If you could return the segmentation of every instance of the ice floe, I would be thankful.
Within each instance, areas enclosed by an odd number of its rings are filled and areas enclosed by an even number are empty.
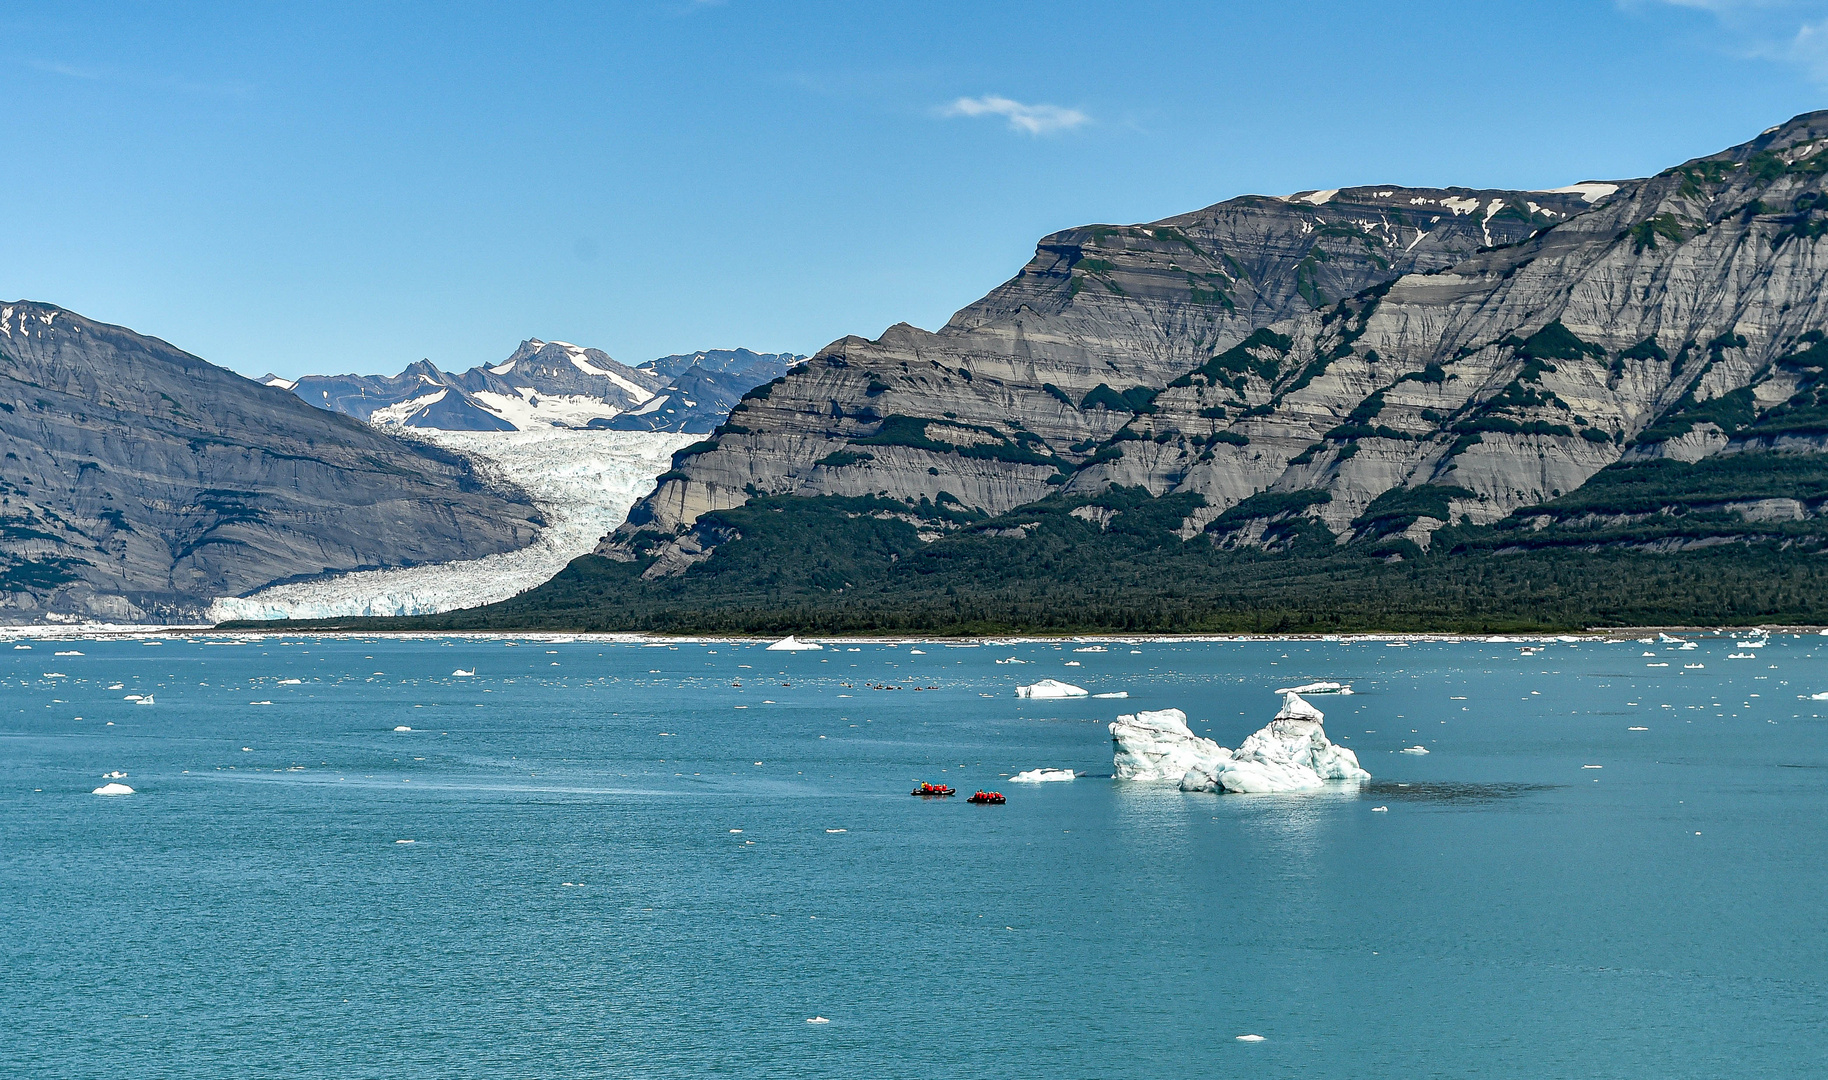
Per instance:
[[[1318,695],[1328,694],[1344,696],[1354,694],[1350,685],[1329,681],[1313,682],[1290,688],[1280,688],[1275,691],[1279,694]]]
[[[1011,782],[1036,783],[1071,781],[1077,777],[1073,769],[1038,768],[1017,773],[1010,778]]]
[[[1034,684],[1016,687],[1018,698],[1047,699],[1058,699],[1090,696],[1088,691],[1075,685],[1051,679],[1044,679]]]
[[[467,670],[459,668],[452,672],[452,676],[457,677],[472,677],[476,674],[474,669]]]
[[[134,789],[124,784],[116,782],[111,782],[93,790],[92,794],[107,796],[135,794]]]
[[[823,646],[816,643],[799,641],[794,635],[790,635],[767,646],[765,651],[793,652],[800,651],[817,651],[822,650]]]
[[[1171,709],[1121,716],[1109,727],[1115,744],[1114,773],[1121,779],[1179,783],[1181,790],[1244,793],[1283,792],[1320,788],[1328,781],[1356,781],[1370,778],[1352,751],[1332,744],[1324,733],[1322,713],[1298,695],[1287,693],[1282,707],[1269,725],[1250,735],[1235,752],[1190,732],[1183,711]]]

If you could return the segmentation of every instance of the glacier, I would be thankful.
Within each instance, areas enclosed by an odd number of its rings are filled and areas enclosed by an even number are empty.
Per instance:
[[[600,538],[621,524],[634,501],[653,487],[654,479],[671,465],[671,454],[699,437],[683,433],[546,428],[523,431],[455,431],[415,429],[413,436],[468,456],[483,477],[512,483],[527,491],[549,523],[529,547],[478,559],[410,567],[355,572],[270,587],[243,597],[216,598],[208,613],[208,621],[298,619],[432,614],[504,600],[545,582],[575,558],[592,550]]]
[[[1119,717],[1109,727],[1115,745],[1114,772],[1119,779],[1153,782],[1177,782],[1182,791],[1249,793],[1304,791],[1323,787],[1327,781],[1362,781],[1370,778],[1351,750],[1331,744],[1323,729],[1324,714],[1295,693],[1285,693],[1282,707],[1268,725],[1246,738],[1236,752],[1192,733],[1181,710],[1144,711]]]

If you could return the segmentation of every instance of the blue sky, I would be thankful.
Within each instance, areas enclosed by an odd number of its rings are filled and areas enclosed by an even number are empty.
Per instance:
[[[1367,183],[1538,187],[1646,173],[1744,140],[1797,113],[1828,105],[1828,3],[1763,0],[1308,3],[858,3],[664,0],[583,4],[172,4],[13,0],[0,9],[6,223],[0,230],[0,297],[44,300],[149,333],[244,373],[393,372],[422,356],[451,369],[500,360],[528,335],[601,347],[626,362],[713,346],[808,352],[846,333],[874,336],[898,320],[930,328],[1016,272],[1042,234],[1079,223],[1148,221],[1235,196]]]

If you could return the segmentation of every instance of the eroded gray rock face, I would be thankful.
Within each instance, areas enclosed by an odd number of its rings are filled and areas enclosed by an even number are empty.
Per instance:
[[[1746,144],[1642,180],[1584,184],[1551,193],[1361,188],[1277,198],[1247,197],[1147,226],[1077,228],[1047,238],[1020,275],[933,333],[896,325],[877,340],[841,339],[790,376],[742,401],[713,443],[686,454],[599,553],[621,556],[640,530],[679,533],[708,511],[742,504],[752,493],[950,499],[996,513],[1060,490],[1091,493],[1113,483],[1203,495],[1206,505],[1183,523],[1187,536],[1208,528],[1219,542],[1273,545],[1290,517],[1320,523],[1341,542],[1389,537],[1421,545],[1446,521],[1485,523],[1571,490],[1625,455],[1693,460],[1755,441],[1771,444],[1828,431],[1808,414],[1824,367],[1811,352],[1828,323],[1822,292],[1828,269],[1828,112],[1802,115]]]
[[[465,461],[442,451],[393,438],[347,416],[312,408],[282,388],[263,386],[149,337],[89,320],[51,305],[21,301],[0,308],[0,620],[23,621],[55,614],[129,621],[194,620],[214,597],[241,593],[285,579],[365,568],[473,558],[525,546],[541,524],[524,494],[481,486]]]

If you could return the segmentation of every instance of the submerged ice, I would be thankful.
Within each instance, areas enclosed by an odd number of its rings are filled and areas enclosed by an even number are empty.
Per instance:
[[[1293,692],[1285,694],[1283,706],[1269,724],[1247,738],[1235,751],[1192,733],[1181,710],[1144,711],[1119,717],[1109,726],[1115,744],[1114,773],[1120,779],[1179,784],[1181,790],[1243,793],[1286,792],[1320,788],[1328,781],[1354,781],[1370,779],[1352,751],[1332,744],[1324,732],[1322,712]]]

